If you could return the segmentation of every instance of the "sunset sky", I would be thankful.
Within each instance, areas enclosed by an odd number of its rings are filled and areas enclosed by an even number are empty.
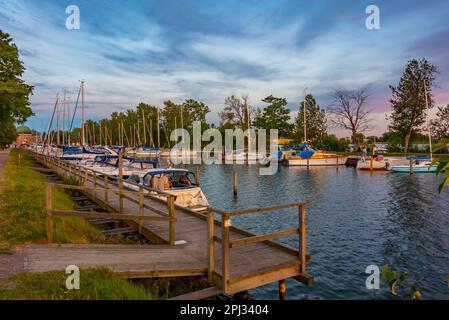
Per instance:
[[[287,98],[294,117],[304,88],[316,96],[318,103],[324,107],[330,105],[332,90],[366,88],[370,92],[369,107],[372,111],[372,134],[381,134],[388,127],[384,116],[391,110],[388,101],[390,95],[389,84],[397,84],[403,69],[409,59],[424,57],[438,66],[440,72],[434,92],[437,106],[449,104],[449,1],[443,1],[280,1],[92,1],[46,1],[0,0],[0,29],[13,37],[26,68],[24,79],[35,87],[31,102],[36,115],[25,124],[37,130],[44,130],[53,107],[56,94],[66,88],[74,100],[81,78],[86,82],[87,117],[95,119],[106,117],[112,112],[134,107],[140,102],[160,105],[168,99],[178,102],[191,98],[203,101],[212,108],[207,120],[218,123],[217,113],[223,108],[225,98],[230,95],[249,95],[252,106],[263,107],[262,98],[271,94]],[[381,30],[369,30],[365,27],[366,7],[372,3],[380,8]],[[68,30],[65,26],[67,5],[76,5],[80,8],[81,26],[80,30]],[[349,135],[331,127],[330,131],[342,136]]]

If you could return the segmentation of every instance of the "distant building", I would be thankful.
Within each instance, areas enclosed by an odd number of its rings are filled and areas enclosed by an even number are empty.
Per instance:
[[[19,146],[38,142],[39,136],[27,127],[25,126],[21,126],[16,129],[17,133],[17,137],[15,142],[16,146]]]

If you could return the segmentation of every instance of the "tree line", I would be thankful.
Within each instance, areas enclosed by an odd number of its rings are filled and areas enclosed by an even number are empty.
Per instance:
[[[220,121],[218,126],[212,123],[207,123],[206,116],[212,109],[203,102],[189,99],[177,104],[170,100],[165,101],[161,107],[141,102],[137,107],[121,112],[115,112],[108,118],[97,121],[89,120],[85,122],[85,136],[89,144],[127,145],[132,146],[143,144],[166,147],[174,144],[170,140],[170,134],[174,128],[183,128],[190,132],[194,121],[201,121],[203,130],[212,127],[217,127],[221,130],[240,128],[244,130],[249,128],[262,129],[278,129],[281,137],[293,139],[297,144],[307,139],[317,147],[327,150],[344,150],[348,144],[347,139],[338,139],[327,131],[332,127],[344,129],[350,134],[350,142],[357,144],[364,143],[364,134],[370,127],[371,117],[368,108],[369,93],[364,88],[352,91],[337,89],[332,94],[333,102],[325,108],[321,107],[312,94],[307,94],[298,105],[298,114],[293,119],[286,98],[269,95],[261,100],[263,107],[256,107],[250,104],[249,96],[238,97],[233,95],[225,99],[223,110],[218,114]],[[402,145],[405,152],[409,150],[411,142],[422,137],[429,129],[425,126],[427,113],[426,106],[433,108],[435,104],[433,93],[438,72],[438,67],[424,59],[411,59],[406,65],[398,84],[390,86],[392,96],[390,101],[392,112],[389,118],[389,130],[384,135],[383,139],[393,145]],[[10,36],[0,31],[0,147],[13,142],[16,138],[16,125],[25,122],[33,113],[30,104],[29,98],[33,91],[33,87],[25,83],[22,78],[25,68],[19,58],[18,49]],[[437,119],[430,121],[430,129],[435,140],[449,139],[449,106],[438,108]],[[61,130],[64,142],[81,143],[81,128],[75,128],[69,132]],[[55,143],[57,136],[54,130],[50,132],[51,142]]]

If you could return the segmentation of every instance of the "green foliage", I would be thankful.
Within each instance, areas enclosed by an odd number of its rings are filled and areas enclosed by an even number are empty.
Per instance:
[[[306,113],[307,139],[311,141],[321,141],[327,132],[327,123],[326,114],[324,110],[317,104],[315,99],[313,95],[309,94],[305,97]],[[298,115],[295,120],[295,131],[298,137],[298,141],[304,141],[304,100],[300,103]]]
[[[150,300],[155,299],[156,296],[151,289],[146,288],[142,285],[131,283],[115,275],[110,271],[104,268],[96,268],[92,269],[80,269],[80,290],[67,290],[65,282],[68,275],[63,271],[56,271],[40,273],[24,273],[16,275],[6,280],[4,284],[0,284],[0,299],[7,300],[12,300],[16,299],[23,300]]]
[[[390,270],[392,269],[388,265],[384,265],[381,269],[381,280],[385,282],[389,287],[392,294],[396,296],[400,295],[404,300],[417,300],[422,298],[421,292],[416,288],[416,284],[411,284],[407,281],[408,277],[408,272],[401,273]]]
[[[393,111],[390,117],[390,130],[403,139],[404,152],[407,152],[413,133],[417,131],[421,125],[425,122],[426,110],[425,99],[426,101],[425,86],[428,94],[428,105],[430,109],[435,104],[432,95],[432,88],[436,79],[437,67],[429,62],[425,59],[418,60],[413,58],[407,64],[397,87],[389,85],[392,92],[392,97],[390,101]]]
[[[345,151],[348,147],[349,142],[347,139],[343,138],[338,138],[334,135],[333,134],[329,135],[323,136],[322,143],[317,143],[317,147],[320,149],[327,151],[334,151],[341,152]]]
[[[438,107],[437,117],[438,118],[431,121],[431,126],[432,134],[435,139],[448,139],[449,137],[449,104],[445,107]]]
[[[443,180],[439,186],[439,191],[440,193],[446,188],[449,186],[449,158],[437,157],[438,158],[434,159],[434,163],[438,163],[437,172],[436,170],[436,175],[441,175],[443,176]],[[437,151],[443,149],[447,149],[447,145],[449,142],[449,140],[442,139],[437,145],[435,151]]]
[[[45,206],[44,208],[45,190],[44,188],[45,178],[43,174],[35,171],[30,168],[30,162],[25,156],[24,152],[16,149],[11,151],[9,161],[3,172],[4,180],[1,187],[3,192],[0,195],[0,243],[9,244],[17,244],[31,241],[38,242],[45,240]],[[55,241],[61,243],[88,243],[103,240],[104,236],[96,229],[83,219],[68,217],[55,217]],[[55,189],[53,193],[54,199],[54,205],[56,209],[73,209],[74,204],[69,195],[59,189]],[[18,157],[20,152],[22,155],[22,159],[19,164]]]
[[[249,100],[248,96],[244,96],[241,98],[236,97],[235,95],[231,95],[225,99],[224,107],[223,111],[219,113],[219,117],[221,122],[220,126],[222,130],[227,129],[232,129],[239,128],[244,131],[248,129],[251,124],[251,118],[254,112],[253,108],[249,104]]]
[[[13,129],[15,123],[22,123],[33,113],[30,107],[29,96],[32,93],[33,87],[26,84],[21,78],[25,69],[22,62],[19,59],[18,49],[9,35],[0,30],[0,125],[2,129],[0,133],[0,146],[13,142],[16,136],[15,129]]]
[[[292,124],[289,123],[290,119],[290,110],[284,107],[287,105],[287,100],[284,98],[279,98],[271,95],[261,100],[269,105],[262,110],[264,111],[258,111],[255,117],[254,122],[255,127],[264,129],[268,130],[273,129],[279,129],[279,135],[282,136],[288,135],[292,129]]]

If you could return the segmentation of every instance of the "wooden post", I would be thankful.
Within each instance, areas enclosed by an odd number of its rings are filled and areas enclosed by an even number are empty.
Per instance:
[[[45,196],[46,202],[46,230],[47,242],[52,244],[53,240],[53,219],[51,213],[49,213],[50,209],[51,211],[53,206],[52,203],[52,185],[47,183],[46,186],[46,198]]]
[[[309,162],[310,158],[308,155],[306,162],[307,160],[307,169],[309,169]]]
[[[413,175],[414,173],[413,160],[411,157],[409,164],[410,162],[410,175]]]
[[[233,175],[233,193],[234,197],[236,197],[238,192],[238,185],[237,172],[234,166]]]
[[[119,212],[122,213],[123,211],[123,169],[122,161],[123,153],[121,148],[119,151],[119,155],[118,159],[119,163],[119,176],[118,174],[119,182]]]
[[[373,173],[374,169],[373,165],[374,157],[375,156],[371,155],[370,160],[370,170],[371,174]]]
[[[86,194],[88,191],[88,169],[86,168],[84,172],[84,176],[85,190]]]
[[[93,187],[94,199],[96,199],[96,189],[97,179],[97,175],[95,171],[93,171]]]
[[[223,215],[222,218],[222,288],[224,293],[227,293],[228,287],[228,282],[230,273],[229,252],[230,248],[229,241],[230,241],[229,234],[229,229],[231,220],[229,215]]]
[[[105,207],[107,206],[108,202],[108,177],[105,173],[104,178],[104,201]]]
[[[208,257],[207,255],[208,261],[208,280],[210,283],[213,282],[213,274],[215,266],[215,252],[214,231],[214,214],[212,209],[208,209],[207,222],[208,226],[207,235],[207,243]]]
[[[144,190],[142,186],[139,186],[139,215],[143,217],[144,215]],[[139,232],[141,235],[142,231],[143,223],[143,219],[140,219],[139,222]]]
[[[305,274],[306,270],[306,209],[304,205],[300,205],[299,208],[299,252],[300,268],[300,272]]]
[[[169,224],[169,243],[170,245],[174,245],[175,243],[175,222],[174,220],[175,216],[174,197],[173,195],[169,195],[167,198],[167,203],[169,214],[170,219]]]
[[[199,188],[200,184],[200,172],[198,164],[195,168],[196,170],[196,174],[195,172],[196,178],[196,183]]]
[[[283,280],[279,280],[279,300],[285,300],[286,296],[286,283],[285,279],[281,279]]]

